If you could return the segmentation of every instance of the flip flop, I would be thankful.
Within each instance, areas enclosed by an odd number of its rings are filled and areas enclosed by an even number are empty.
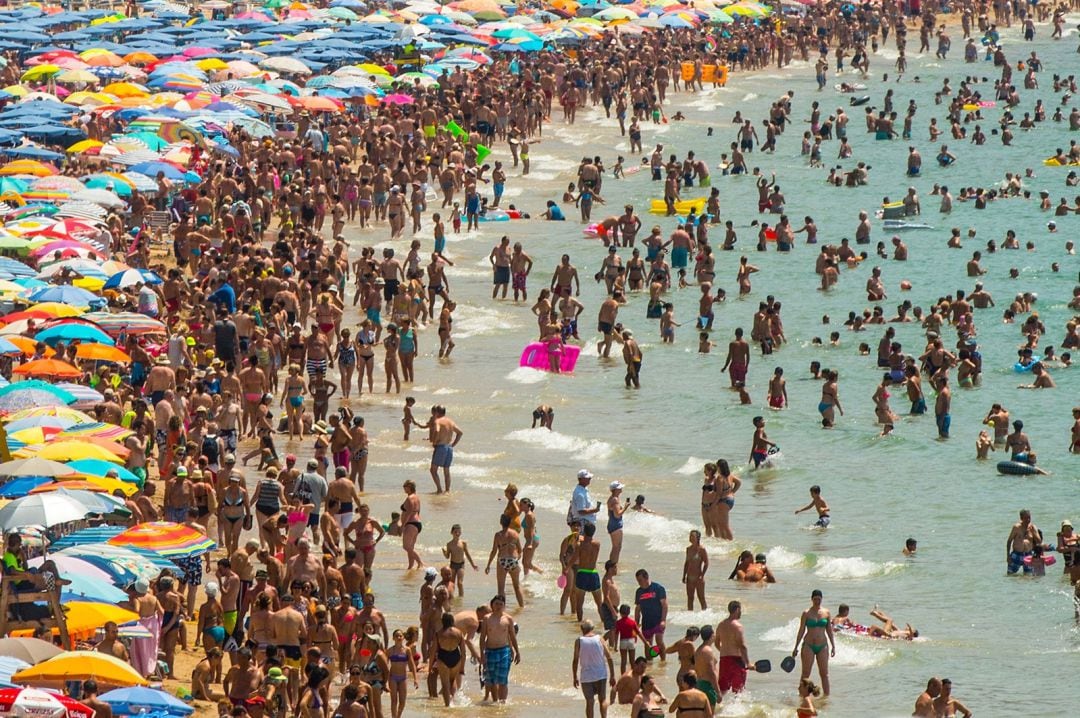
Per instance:
[[[787,673],[791,673],[794,669],[796,665],[796,659],[792,656],[786,656],[781,663],[781,668]]]

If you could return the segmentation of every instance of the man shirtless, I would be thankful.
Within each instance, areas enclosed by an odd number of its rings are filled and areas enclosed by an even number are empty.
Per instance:
[[[1024,562],[1025,558],[1032,555],[1034,544],[1041,542],[1042,534],[1032,522],[1030,510],[1024,509],[1019,512],[1020,520],[1013,525],[1006,542],[1007,570],[1008,575],[1014,575],[1022,569],[1024,574],[1029,576],[1032,572],[1032,568]]]
[[[430,465],[430,472],[438,493],[443,493],[444,489],[439,479],[438,472],[439,468],[443,468],[443,476],[445,483],[445,492],[449,493],[451,489],[451,480],[450,469],[453,459],[453,449],[461,439],[463,432],[452,420],[446,417],[446,409],[442,406],[435,406],[433,410],[433,416],[431,422],[431,439],[433,446],[433,452]]]
[[[731,387],[735,388],[738,383],[745,383],[750,359],[750,352],[749,345],[743,338],[743,328],[735,328],[735,339],[729,343],[729,347],[727,357],[721,371],[727,373],[730,367],[729,375]]]
[[[591,594],[596,604],[599,615],[603,618],[601,581],[596,566],[601,544],[593,539],[596,529],[595,523],[586,522],[583,527],[581,540],[576,544],[573,554],[570,560],[570,564],[576,567],[574,578],[574,586],[572,601],[578,620],[582,621],[585,593]]]
[[[705,694],[714,709],[720,701],[720,696],[718,684],[719,678],[719,653],[713,645],[713,628],[709,625],[703,625],[700,630],[701,644],[694,653],[694,672],[697,677],[696,688]]]
[[[492,686],[493,695],[496,701],[505,704],[508,693],[508,682],[511,665],[520,663],[521,655],[517,640],[517,635],[512,618],[504,613],[505,597],[497,594],[490,602],[491,612],[482,620],[480,630],[480,650],[484,658],[484,684]]]
[[[729,690],[736,694],[744,689],[749,662],[743,627],[740,622],[741,614],[741,603],[734,600],[728,603],[729,616],[719,623],[716,629],[716,643],[719,650],[719,679],[718,684],[721,696]]]
[[[298,696],[299,672],[303,662],[303,655],[300,641],[306,640],[308,633],[305,618],[294,604],[294,599],[291,593],[285,593],[281,596],[282,608],[272,614],[271,623],[273,642],[282,653],[284,664],[289,674],[289,691],[292,698],[290,702],[294,704]],[[229,691],[228,678],[238,667],[234,666],[226,677],[225,689],[231,699],[234,694]],[[250,649],[245,648],[240,651],[240,662],[237,666],[243,666],[243,655],[245,651],[250,659]],[[243,698],[252,695],[250,691]],[[257,688],[257,683],[251,690]]]
[[[230,668],[223,680],[223,687],[228,698],[234,707],[247,706],[250,699],[255,696],[263,681],[263,673],[259,665],[252,662],[252,653],[250,648],[246,647],[237,652],[237,663]]]

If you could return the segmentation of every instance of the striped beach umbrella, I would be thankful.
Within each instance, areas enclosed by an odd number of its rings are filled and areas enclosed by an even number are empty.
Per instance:
[[[183,525],[170,522],[146,522],[132,527],[109,539],[108,543],[119,546],[130,546],[150,550],[167,557],[197,555],[216,549],[216,543],[200,531]]]

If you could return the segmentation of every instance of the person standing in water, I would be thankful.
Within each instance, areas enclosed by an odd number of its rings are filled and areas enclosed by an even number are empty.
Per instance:
[[[811,607],[802,613],[795,645],[791,655],[796,658],[799,654],[800,643],[802,648],[801,663],[802,661],[801,679],[808,679],[816,661],[822,690],[825,696],[829,696],[830,688],[828,666],[830,656],[835,657],[835,642],[830,612],[822,607],[823,593],[819,590],[814,590],[811,595]]]
[[[694,611],[694,600],[696,595],[701,610],[707,610],[707,605],[705,595],[705,575],[709,566],[709,559],[706,549],[701,544],[701,532],[695,529],[690,531],[689,536],[690,545],[685,550],[686,555],[683,568],[682,581],[686,588],[688,611]]]

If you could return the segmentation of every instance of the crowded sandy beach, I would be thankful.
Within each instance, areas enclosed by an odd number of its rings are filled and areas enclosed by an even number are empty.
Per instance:
[[[5,549],[0,601],[0,715],[393,718],[404,716],[879,716],[1064,715],[1077,697],[1066,678],[1080,625],[1080,540],[1072,525],[1080,427],[1072,354],[1080,345],[1077,47],[1080,6],[1046,3],[575,2],[164,2],[0,9],[0,521]],[[1022,660],[1036,666],[1045,689],[1008,691]]]

